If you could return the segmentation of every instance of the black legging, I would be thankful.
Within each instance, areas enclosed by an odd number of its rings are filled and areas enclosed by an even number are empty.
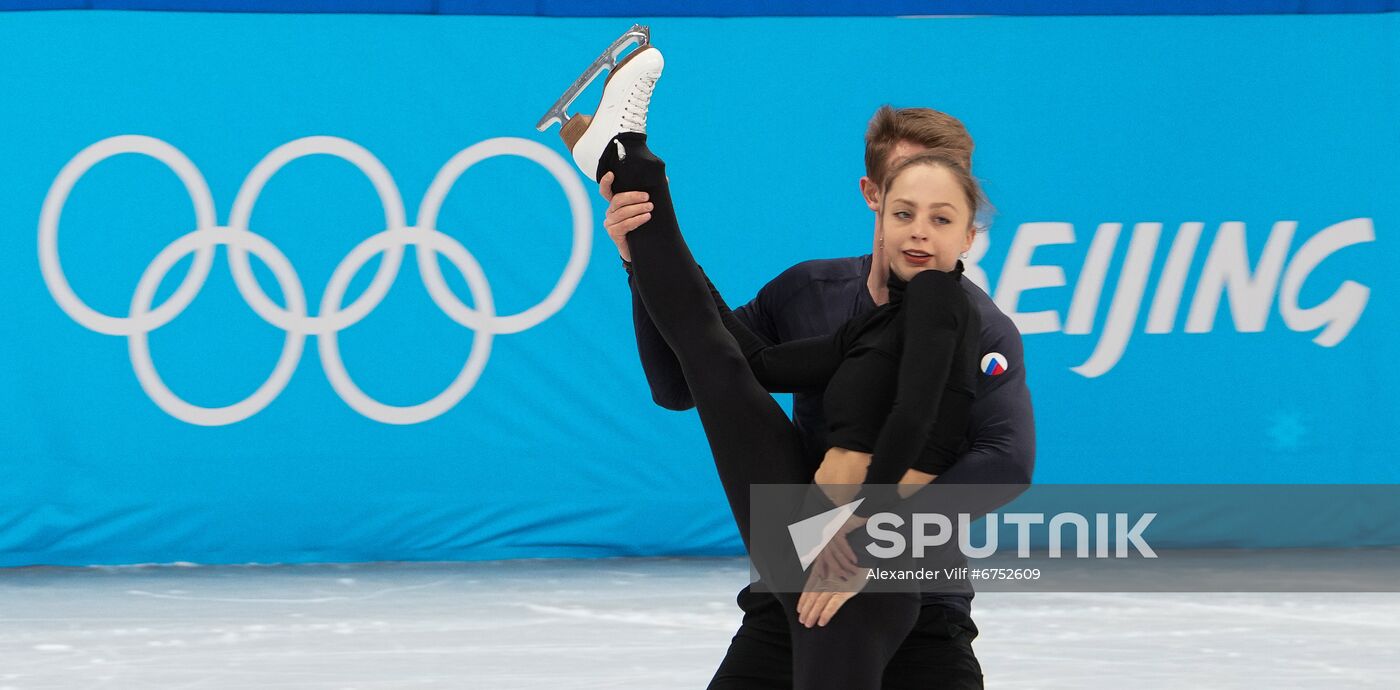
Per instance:
[[[613,192],[646,191],[654,208],[648,222],[627,235],[636,287],[655,325],[676,356],[692,394],[729,503],[746,548],[751,547],[750,492],[751,484],[808,484],[812,479],[803,462],[800,436],[786,414],[755,377],[737,342],[725,327],[711,290],[680,233],[665,175],[665,164],[646,147],[646,135],[623,133],[614,138],[624,146],[621,160],[615,142],[606,147],[599,174],[614,172]],[[826,626],[807,628],[796,621],[797,593],[776,593],[784,607],[792,639],[795,690],[841,689],[846,690],[879,689],[884,668],[917,621],[921,604],[916,593],[866,592],[849,599]],[[793,582],[794,558],[766,564],[750,554],[762,578],[770,582]],[[775,578],[778,568],[789,569]]]

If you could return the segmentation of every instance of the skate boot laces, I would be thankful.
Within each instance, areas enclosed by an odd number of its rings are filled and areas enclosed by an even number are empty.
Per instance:
[[[645,134],[648,108],[650,99],[657,79],[653,77],[643,77],[638,79],[633,89],[628,95],[627,102],[623,107],[621,118],[625,131]]]

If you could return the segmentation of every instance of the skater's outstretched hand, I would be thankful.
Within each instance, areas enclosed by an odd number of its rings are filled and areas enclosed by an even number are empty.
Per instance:
[[[650,220],[653,206],[649,201],[649,195],[644,191],[621,192],[616,194],[612,193],[613,172],[608,172],[600,179],[599,190],[604,199],[610,202],[605,217],[604,224],[609,236],[614,242],[622,259],[627,261],[631,260],[629,249],[626,242],[626,235]]]
[[[807,627],[826,626],[844,604],[859,593],[867,581],[868,568],[860,568],[855,575],[849,577],[821,578],[814,572],[809,576],[808,582],[799,598],[797,609],[800,623]]]
[[[797,607],[800,622],[809,628],[815,625],[825,626],[846,601],[855,596],[865,586],[869,569],[861,567],[856,563],[856,557],[847,540],[847,535],[864,524],[866,519],[853,516],[844,523],[815,560]]]

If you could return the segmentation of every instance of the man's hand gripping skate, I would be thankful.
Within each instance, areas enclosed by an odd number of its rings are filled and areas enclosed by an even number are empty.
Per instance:
[[[650,220],[654,206],[649,201],[649,196],[645,191],[622,192],[614,194],[612,190],[613,172],[608,172],[600,179],[599,190],[604,199],[610,202],[605,217],[604,225],[609,236],[615,244],[622,259],[631,262],[630,253],[625,236]]]

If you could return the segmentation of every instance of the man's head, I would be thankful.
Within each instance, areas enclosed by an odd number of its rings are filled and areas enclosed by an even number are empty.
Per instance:
[[[866,174],[860,181],[861,192],[871,210],[878,212],[880,188],[884,185],[886,175],[900,160],[929,149],[940,149],[954,154],[965,169],[970,170],[974,143],[972,138],[959,120],[945,113],[927,108],[896,108],[886,105],[878,109],[871,119],[866,132],[865,160]]]

